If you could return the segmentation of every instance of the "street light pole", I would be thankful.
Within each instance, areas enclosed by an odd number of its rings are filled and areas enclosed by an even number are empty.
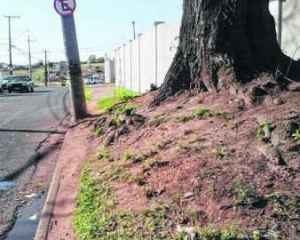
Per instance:
[[[137,39],[136,38],[136,32],[135,21],[132,21],[133,33],[133,40]]]
[[[12,37],[11,24],[11,20],[13,19],[17,19],[21,17],[18,16],[3,16],[8,19],[8,27],[9,43],[9,74],[12,75],[13,75],[13,67],[12,50]]]

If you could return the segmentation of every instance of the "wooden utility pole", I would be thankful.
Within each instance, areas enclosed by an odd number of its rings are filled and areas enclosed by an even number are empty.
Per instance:
[[[28,73],[30,78],[32,79],[32,63],[31,48],[31,41],[29,33],[28,36],[28,40],[27,38],[28,44]]]
[[[3,16],[8,19],[8,27],[9,43],[9,71],[10,75],[13,75],[13,66],[12,49],[12,37],[11,24],[11,20],[13,19],[17,19],[21,17],[18,16]]]
[[[48,63],[47,50],[45,50],[44,53],[44,58],[45,56],[44,63],[44,77],[45,83],[44,81],[46,88],[48,85]]]
[[[69,67],[69,71],[71,83],[71,91],[73,110],[75,121],[87,117],[87,111],[85,98],[84,87],[82,79],[81,65],[79,53],[75,22],[74,16],[73,14],[76,8],[76,4],[75,0],[55,0],[54,5],[57,13],[61,15],[65,48],[67,58]]]

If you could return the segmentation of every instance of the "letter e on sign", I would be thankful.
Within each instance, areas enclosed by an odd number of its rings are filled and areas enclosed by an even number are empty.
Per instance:
[[[55,0],[54,3],[54,7],[57,13],[62,16],[67,16],[72,15],[76,8],[76,1],[74,0]]]

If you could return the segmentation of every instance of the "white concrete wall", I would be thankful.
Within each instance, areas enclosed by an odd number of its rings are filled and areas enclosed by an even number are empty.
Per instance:
[[[151,83],[157,86],[161,85],[169,68],[177,49],[179,29],[179,25],[174,25],[162,23],[163,24],[154,24],[151,30],[138,36],[136,40],[127,43],[120,47],[115,49],[111,55],[112,65],[107,64],[105,70],[106,74],[113,75],[115,79],[116,86],[123,87],[139,92],[143,93],[150,90]]]
[[[158,50],[157,53],[158,54],[157,61],[157,85],[159,86],[162,84],[172,62],[175,54],[176,54],[177,48],[179,41],[179,26],[174,24],[173,25],[169,24],[161,24],[157,26],[157,40],[158,38],[157,45]]]
[[[115,82],[117,86],[124,87],[143,93],[149,90],[151,83],[160,86],[163,82],[166,74],[169,68],[177,49],[178,43],[179,30],[180,26],[177,24],[154,24],[149,31],[137,37],[137,39],[122,46],[114,50],[111,58],[113,62],[111,68],[115,68],[107,72],[114,71]],[[300,58],[300,14],[296,14],[300,11],[300,0],[289,0],[284,3],[284,11],[283,15],[284,19],[283,28],[283,49],[286,54],[295,58]],[[277,21],[278,3],[279,2],[273,1],[270,5],[271,12]]]
[[[105,73],[105,83],[112,83],[114,82],[116,78],[115,74],[116,74],[115,66],[115,62],[113,60],[112,61],[113,57],[106,56],[105,59],[104,67]]]
[[[299,15],[300,9],[300,1],[298,0],[289,0],[285,2],[283,2],[283,20],[282,45],[283,51],[288,55],[294,58],[300,59],[300,13]],[[275,1],[270,3],[270,8],[271,12],[275,19],[277,24],[278,16],[278,3],[279,2]]]

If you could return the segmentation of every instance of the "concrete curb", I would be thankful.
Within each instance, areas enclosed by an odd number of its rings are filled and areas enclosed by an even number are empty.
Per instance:
[[[56,166],[52,178],[50,185],[45,203],[40,216],[40,220],[38,226],[34,239],[35,240],[46,240],[48,235],[48,231],[50,226],[53,210],[55,205],[55,201],[59,188],[60,184],[59,179],[60,181],[60,170],[58,162],[56,162]],[[59,155],[57,159],[58,161],[59,157]]]
[[[48,237],[48,232],[50,227],[51,219],[53,215],[53,211],[55,206],[55,202],[60,185],[61,168],[59,162],[58,162],[60,158],[62,152],[67,138],[68,132],[67,132],[64,139],[60,153],[57,156],[55,169],[52,177],[50,185],[44,205],[40,216],[40,220],[37,229],[34,239],[35,240],[46,240]]]

